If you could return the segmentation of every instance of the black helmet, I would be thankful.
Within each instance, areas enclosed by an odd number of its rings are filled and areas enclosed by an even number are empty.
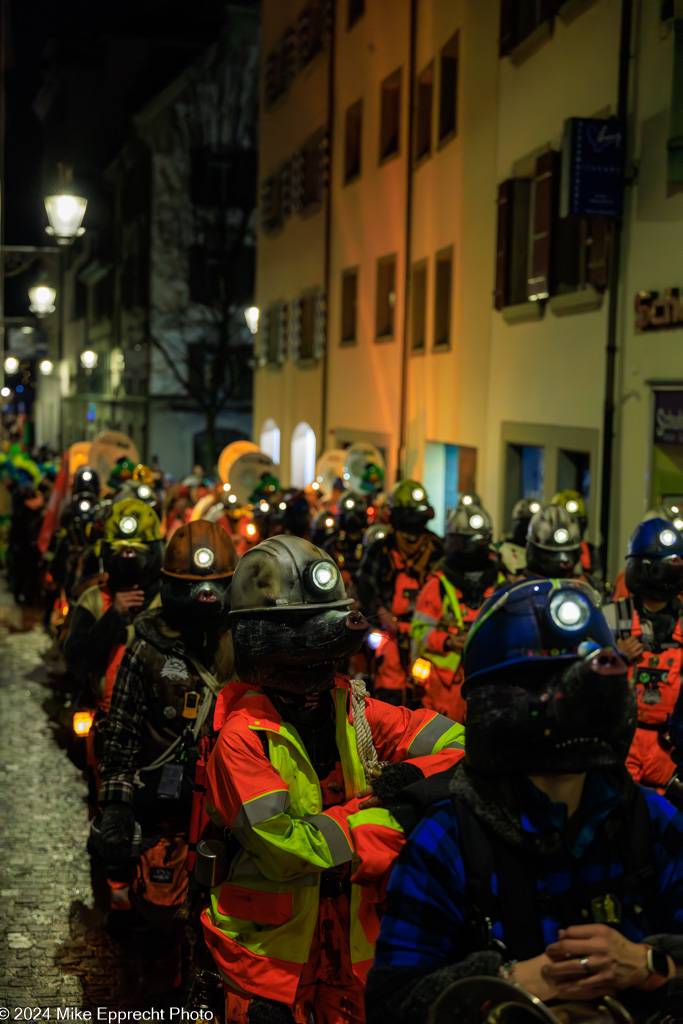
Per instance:
[[[562,506],[547,506],[535,514],[529,523],[526,548],[527,568],[531,573],[548,578],[565,578],[571,576],[581,553],[581,532],[577,520]]]
[[[541,503],[535,499],[523,498],[516,502],[512,510],[511,525],[511,534],[510,538],[511,542],[521,547],[525,547],[529,523],[533,515],[541,510]]]
[[[323,509],[315,515],[311,527],[311,542],[317,546],[321,546],[334,538],[337,532],[337,522],[335,514],[328,509]]]
[[[364,496],[350,491],[346,491],[341,494],[338,502],[337,521],[340,530],[350,533],[361,534],[367,525],[367,505]]]
[[[625,573],[625,583],[630,592],[657,600],[670,600],[683,590],[683,534],[664,518],[648,520],[640,523],[629,539],[627,550]]]
[[[434,517],[434,510],[429,502],[428,496],[422,484],[412,479],[403,479],[395,485],[389,499],[391,524],[395,530],[415,534],[421,533],[426,527],[427,522]]]
[[[265,613],[303,612],[308,615],[319,610],[348,608],[352,602],[346,595],[343,581],[337,566],[325,552],[308,541],[294,536],[280,536],[267,539],[244,555],[236,568],[231,591],[231,616],[238,616],[256,613],[261,616]]]
[[[455,571],[468,572],[480,571],[486,568],[490,562],[490,546],[492,538],[492,524],[489,515],[481,505],[473,503],[459,506],[447,521],[445,543],[445,559]]]
[[[75,471],[72,488],[73,495],[83,492],[87,492],[99,494],[101,488],[98,474],[90,465],[82,465]]]

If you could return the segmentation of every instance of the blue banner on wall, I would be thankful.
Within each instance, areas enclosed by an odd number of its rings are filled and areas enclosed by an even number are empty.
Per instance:
[[[622,123],[614,119],[602,119],[572,118],[565,121],[562,156],[561,217],[579,214],[612,218],[621,216],[623,197],[624,135]]]
[[[655,398],[654,444],[670,444],[683,445],[683,391],[677,390],[656,390]]]

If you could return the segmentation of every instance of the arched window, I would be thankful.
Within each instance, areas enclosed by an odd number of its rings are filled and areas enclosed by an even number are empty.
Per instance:
[[[291,443],[291,457],[290,480],[292,486],[303,488],[313,481],[315,475],[316,445],[315,433],[307,422],[300,422],[293,431]]]
[[[269,418],[264,421],[262,426],[259,441],[259,447],[261,451],[270,456],[270,457],[276,465],[280,463],[280,431],[274,419]]]

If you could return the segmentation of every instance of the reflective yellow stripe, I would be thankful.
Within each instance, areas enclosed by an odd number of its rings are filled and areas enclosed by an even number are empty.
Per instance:
[[[252,827],[277,815],[286,812],[290,805],[289,793],[285,790],[276,790],[244,802],[231,827],[234,832],[248,825]]]
[[[411,742],[408,749],[408,757],[411,758],[435,753],[446,748],[457,748],[464,749],[464,728],[445,716],[437,714],[424,725]]]
[[[357,827],[365,825],[372,825],[386,827],[398,832],[402,832],[402,827],[389,810],[383,807],[376,807],[357,811],[348,817],[347,822],[351,830]]]
[[[308,816],[304,820],[318,829],[326,840],[334,866],[348,862],[351,858],[353,851],[352,847],[341,825],[333,818],[324,814]]]

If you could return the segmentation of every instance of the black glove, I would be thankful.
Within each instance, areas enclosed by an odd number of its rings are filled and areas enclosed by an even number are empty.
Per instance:
[[[104,805],[101,816],[93,822],[91,833],[92,841],[97,851],[108,864],[119,865],[130,859],[134,824],[134,813],[131,805],[123,802],[113,802]]]
[[[384,803],[394,797],[405,787],[421,780],[424,776],[423,772],[415,765],[401,762],[389,764],[383,768],[381,774],[371,782],[373,792]]]

